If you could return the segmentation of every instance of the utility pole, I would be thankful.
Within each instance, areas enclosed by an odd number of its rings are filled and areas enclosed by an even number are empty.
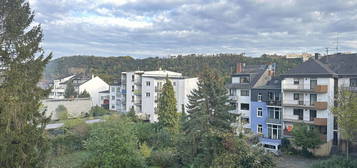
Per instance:
[[[337,33],[336,46],[336,53],[340,52],[339,51],[339,34]]]
[[[326,55],[330,54],[329,53],[329,48],[325,48],[326,50]]]

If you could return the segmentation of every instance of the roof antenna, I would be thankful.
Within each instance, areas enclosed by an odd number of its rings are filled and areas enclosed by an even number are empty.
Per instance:
[[[338,55],[339,51],[339,35],[337,31],[336,47],[336,52]]]

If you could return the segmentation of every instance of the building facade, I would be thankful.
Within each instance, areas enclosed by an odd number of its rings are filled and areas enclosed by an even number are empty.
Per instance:
[[[109,109],[113,111],[122,112],[122,92],[121,87],[119,83],[115,83],[111,85],[110,86],[110,90],[109,88],[110,94],[110,105]]]
[[[252,89],[251,102],[252,106],[251,111],[251,131],[255,134],[259,135],[260,142],[266,147],[275,147],[281,145],[282,131],[282,108],[281,104],[282,100],[281,92],[280,79],[276,79],[274,78],[266,85]]]
[[[275,70],[275,65],[247,65],[240,63],[236,66],[236,71],[231,77],[232,83],[226,86],[229,90],[229,98],[231,102],[235,109],[229,112],[239,115],[237,124],[238,132],[249,132],[251,128],[251,120],[250,122],[251,114],[251,89],[257,87],[265,85],[269,81],[273,75]]]
[[[158,121],[158,117],[156,113],[158,103],[162,88],[165,83],[167,76],[173,85],[177,103],[177,108],[178,112],[182,112],[186,111],[186,104],[189,102],[187,97],[193,89],[197,88],[198,78],[186,78],[180,73],[162,70],[158,71],[145,71],[123,72],[121,80],[122,95],[122,111],[127,112],[133,108],[137,115],[142,117],[153,122]]]

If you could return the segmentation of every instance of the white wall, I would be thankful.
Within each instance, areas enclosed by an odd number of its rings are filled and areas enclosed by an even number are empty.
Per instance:
[[[56,113],[56,108],[60,105],[64,105],[66,108],[71,118],[72,117],[78,117],[82,114],[89,113],[90,110],[92,106],[92,102],[90,98],[82,98],[78,99],[60,99],[62,100],[55,99],[57,100],[49,99],[43,100],[42,103],[47,110],[45,114],[45,116],[50,117],[50,115],[52,120],[56,120],[59,118],[58,117]]]
[[[99,77],[95,77],[93,78],[79,86],[79,92],[81,93],[85,90],[90,94],[92,101],[93,106],[99,106],[102,104],[98,101],[100,100],[99,93],[99,92],[104,91],[109,89],[109,85],[100,78]]]

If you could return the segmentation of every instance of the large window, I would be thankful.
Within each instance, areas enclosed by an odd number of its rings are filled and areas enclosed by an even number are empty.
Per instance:
[[[249,96],[249,90],[241,90],[241,96]]]
[[[150,92],[146,92],[146,97],[150,97]]]
[[[146,86],[150,86],[151,85],[150,81],[146,81]]]
[[[269,118],[271,119],[275,119],[280,120],[281,118],[281,108],[276,108],[270,107],[268,108],[269,114]]]
[[[298,116],[298,120],[303,120],[303,109],[294,109],[293,114]]]
[[[236,89],[229,89],[229,95],[232,96],[236,96]]]
[[[268,138],[273,139],[280,139],[281,137],[281,125],[269,124],[268,125]]]
[[[294,78],[294,85],[299,85],[299,83],[300,83],[298,78]]]
[[[241,110],[249,110],[249,104],[245,103],[241,103]]]
[[[310,110],[310,121],[311,121],[315,120],[313,119],[317,117],[317,113],[316,110]]]
[[[257,108],[257,117],[262,117],[263,109],[261,108]]]

